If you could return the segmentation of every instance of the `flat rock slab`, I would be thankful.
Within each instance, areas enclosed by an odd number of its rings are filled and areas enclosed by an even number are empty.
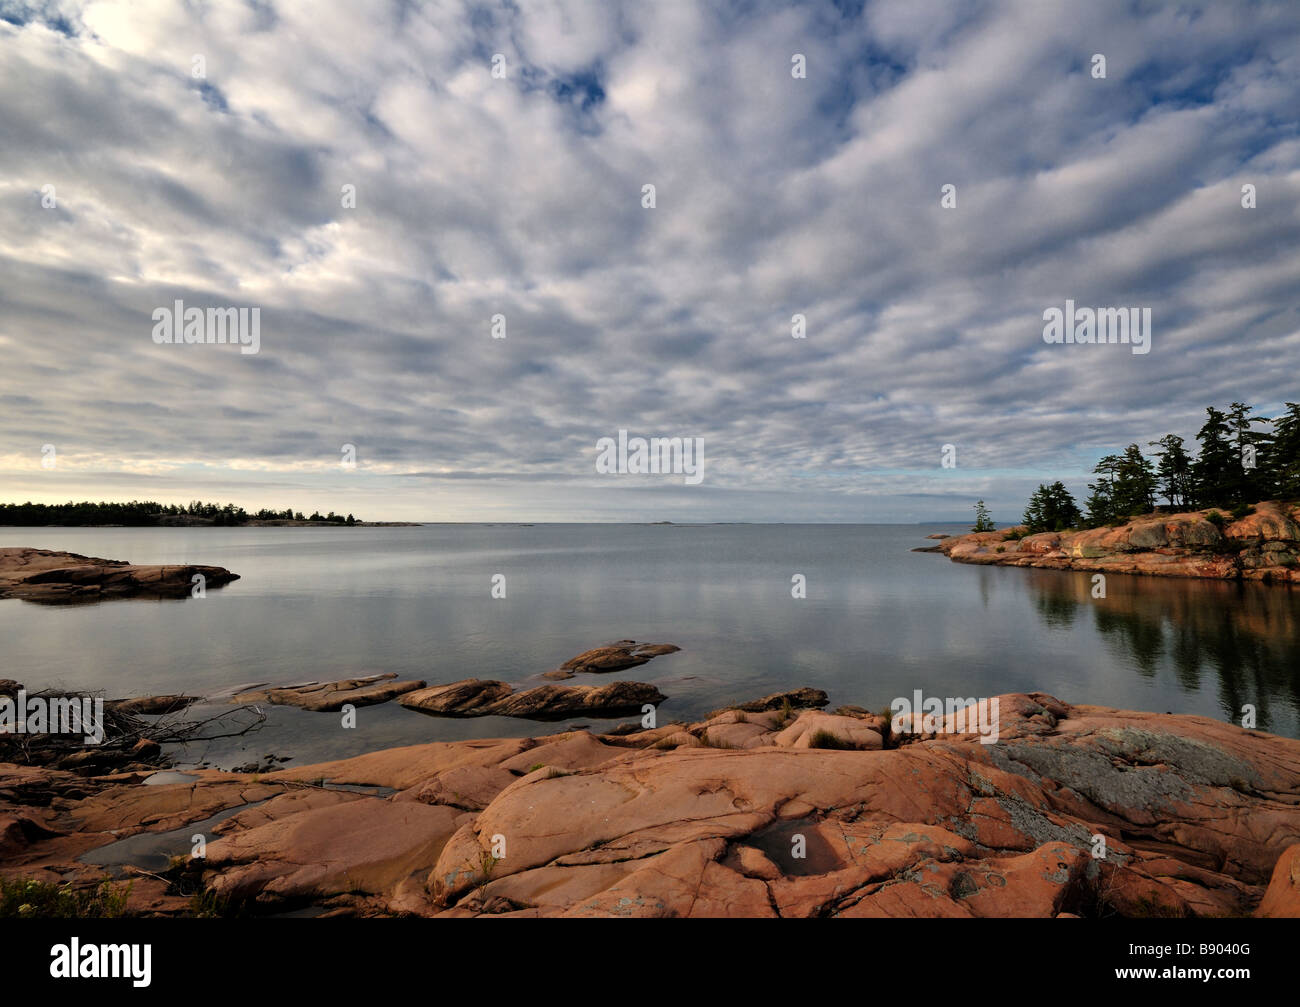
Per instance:
[[[220,898],[274,902],[304,900],[341,891],[374,893],[389,889],[415,871],[431,867],[464,813],[446,806],[363,798],[304,802],[304,808],[211,842],[203,866],[212,891]]]
[[[144,566],[72,553],[24,547],[0,547],[0,598],[15,598],[44,603],[72,603],[141,596],[179,598],[189,597],[194,587],[193,576],[202,575],[205,588],[216,588],[238,579],[238,575],[220,567],[194,565]]]
[[[426,683],[421,680],[394,681],[396,673],[387,673],[381,675],[323,683],[313,682],[279,688],[261,688],[235,694],[231,701],[238,704],[251,705],[265,704],[294,706],[314,712],[332,712],[340,710],[344,705],[365,706],[380,704],[425,687]]]
[[[407,693],[398,699],[401,705],[434,715],[465,717],[495,715],[544,720],[580,715],[599,714],[616,715],[639,710],[645,704],[657,705],[667,698],[653,686],[644,683],[620,681],[600,686],[574,686],[546,685],[517,692],[507,683],[491,680],[466,679],[453,683],[426,688]]]

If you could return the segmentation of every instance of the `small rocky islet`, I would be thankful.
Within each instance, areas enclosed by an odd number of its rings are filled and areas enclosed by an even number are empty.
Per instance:
[[[198,582],[205,588],[217,588],[240,578],[223,567],[196,565],[135,565],[122,561],[83,556],[75,553],[27,547],[0,547],[0,599],[17,598],[40,603],[82,603],[118,598],[143,597],[184,598],[191,595]]]
[[[1281,585],[1300,585],[1300,504],[1266,501],[1255,504],[1247,514],[1235,519],[1218,509],[1142,515],[1116,525],[1080,530],[1027,534],[1024,526],[952,536],[926,536],[941,539],[937,545],[914,550],[943,553],[955,562],[1139,575],[1251,581]]]

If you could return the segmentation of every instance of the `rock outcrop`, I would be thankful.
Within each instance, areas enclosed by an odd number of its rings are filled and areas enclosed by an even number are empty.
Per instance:
[[[517,691],[514,686],[501,681],[470,679],[429,687],[425,681],[411,680],[397,681],[395,672],[333,682],[310,682],[274,687],[261,683],[240,687],[227,695],[231,703],[290,705],[317,712],[338,711],[343,705],[366,706],[397,699],[401,705],[429,714],[458,717],[497,715],[543,720],[560,719],[577,715],[614,715],[639,711],[644,704],[658,704],[666,698],[654,687],[640,682],[616,682],[601,686],[570,686],[546,685]],[[584,672],[604,673],[642,665],[654,657],[680,650],[672,644],[641,644],[626,640],[587,651],[542,677],[567,679]],[[130,702],[147,704],[148,698]]]
[[[1300,584],[1300,506],[1273,502],[1255,504],[1253,513],[1235,520],[1214,508],[1193,512],[1143,515],[1117,527],[1023,535],[1024,527],[968,534],[942,540],[937,549],[956,562],[1176,577],[1253,580],[1283,584]],[[1222,516],[1219,522],[1208,519],[1213,513]]]
[[[137,876],[132,905],[144,913],[184,913],[186,892],[200,888],[228,908],[265,913],[308,905],[353,915],[1097,917],[1296,915],[1300,907],[1300,742],[1197,716],[1147,714],[1068,703],[1034,692],[999,696],[999,740],[992,745],[945,728],[900,747],[877,746],[889,733],[873,714],[727,710],[708,720],[611,737],[576,731],[548,737],[424,744],[277,772],[256,779],[203,770],[189,783],[142,787],[134,777],[84,778],[55,770],[0,766],[0,834],[6,875],[89,882],[101,877],[99,846],[154,832],[162,851],[188,857],[194,831],[208,836],[207,855],[156,877]],[[811,745],[811,736],[839,738],[830,748]]]
[[[16,598],[45,603],[73,603],[140,596],[172,598],[188,598],[196,585],[195,576],[202,576],[204,588],[216,588],[238,579],[237,575],[221,567],[192,565],[162,566],[143,566],[71,553],[23,547],[0,548],[0,598]]]

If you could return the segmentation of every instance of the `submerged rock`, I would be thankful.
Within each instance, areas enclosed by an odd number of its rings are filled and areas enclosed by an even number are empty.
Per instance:
[[[614,715],[640,709],[643,704],[657,705],[666,698],[654,687],[645,683],[618,681],[600,686],[573,686],[545,685],[517,692],[505,682],[469,679],[413,691],[399,698],[399,704],[430,714],[459,717],[497,715],[535,719],[563,718],[567,716],[604,713]]]
[[[639,644],[630,640],[624,640],[613,644],[592,649],[581,654],[564,663],[559,670],[577,673],[587,672],[604,673],[620,670],[645,664],[654,657],[676,652],[681,648],[670,644]]]
[[[295,706],[314,712],[332,712],[340,710],[344,705],[367,706],[382,703],[425,687],[426,683],[421,680],[392,681],[397,677],[395,673],[386,673],[367,677],[323,683],[313,682],[278,688],[262,688],[236,693],[231,701],[238,704],[251,705],[266,704]]]

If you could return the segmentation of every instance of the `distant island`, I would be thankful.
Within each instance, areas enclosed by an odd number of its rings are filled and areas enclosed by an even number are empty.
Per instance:
[[[413,522],[369,522],[356,519],[352,514],[340,515],[332,511],[324,515],[316,511],[309,515],[289,508],[282,511],[263,508],[252,514],[234,504],[221,504],[193,501],[186,506],[134,500],[127,502],[85,501],[60,504],[16,503],[0,504],[0,526],[119,526],[142,527],[203,526],[316,526],[320,525],[359,526],[419,526]]]

